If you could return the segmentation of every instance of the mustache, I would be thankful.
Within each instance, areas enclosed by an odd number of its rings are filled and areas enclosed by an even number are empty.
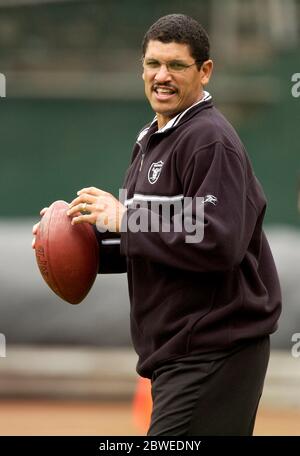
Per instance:
[[[172,84],[168,83],[162,84],[156,83],[152,85],[152,90],[155,90],[159,88],[171,89],[177,92],[177,87]]]

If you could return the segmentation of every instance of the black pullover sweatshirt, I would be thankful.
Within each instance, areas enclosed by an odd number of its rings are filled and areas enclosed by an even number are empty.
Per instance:
[[[154,369],[168,360],[190,354],[204,353],[227,349],[244,340],[270,334],[276,330],[281,308],[281,295],[279,281],[270,248],[262,227],[266,206],[265,196],[259,183],[255,176],[243,145],[234,129],[216,108],[209,97],[177,116],[166,126],[159,131],[155,120],[141,131],[133,150],[132,160],[126,174],[123,187],[127,192],[125,204],[128,210],[122,221],[122,234],[97,233],[100,244],[100,273],[127,272],[131,310],[131,330],[133,343],[138,356],[137,372],[142,376],[151,378]],[[190,197],[192,211],[190,217],[192,221],[196,220],[196,207],[204,206],[204,238],[197,242],[186,242],[189,233],[184,229],[177,233],[174,228],[177,206],[185,197]],[[161,226],[154,232],[150,231],[151,216],[158,214],[160,222],[164,216],[161,211],[164,205],[170,207],[170,229],[164,232]],[[148,230],[128,229],[129,224],[136,226],[141,219],[148,224]]]

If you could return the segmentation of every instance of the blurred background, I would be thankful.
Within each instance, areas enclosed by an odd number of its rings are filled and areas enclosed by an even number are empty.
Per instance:
[[[263,185],[269,203],[265,225],[280,276],[283,294],[283,311],[278,332],[272,336],[272,354],[255,431],[256,435],[300,435],[300,350],[294,346],[300,338],[300,284],[298,268],[300,261],[300,222],[297,206],[300,165],[299,152],[300,99],[291,78],[300,71],[300,0],[184,0],[145,0],[113,1],[65,0],[0,0],[0,72],[6,77],[6,98],[0,98],[0,332],[3,336],[0,363],[0,435],[56,435],[60,434],[131,435],[145,432],[150,408],[147,384],[142,384],[135,372],[136,356],[132,348],[129,331],[129,307],[125,274],[99,276],[87,299],[77,307],[62,301],[48,289],[39,273],[31,246],[31,227],[38,219],[39,210],[56,199],[72,200],[78,188],[93,185],[118,195],[137,133],[153,116],[143,93],[140,43],[148,27],[161,16],[170,13],[185,13],[200,21],[210,34],[215,70],[209,88],[215,104],[235,126],[247,149],[257,175]]]

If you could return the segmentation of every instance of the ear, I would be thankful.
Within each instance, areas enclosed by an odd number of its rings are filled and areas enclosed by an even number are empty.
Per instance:
[[[145,75],[144,70],[142,74],[142,78],[145,82]]]
[[[213,69],[213,62],[212,60],[208,60],[204,62],[203,62],[202,66],[200,70],[200,79],[202,86],[203,86],[207,85],[210,79]]]

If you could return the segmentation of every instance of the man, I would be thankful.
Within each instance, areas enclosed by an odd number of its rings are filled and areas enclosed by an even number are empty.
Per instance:
[[[281,308],[281,295],[276,269],[262,226],[266,205],[264,194],[254,174],[243,146],[233,128],[213,105],[211,96],[204,89],[211,76],[213,64],[209,56],[209,42],[206,32],[195,20],[184,15],[172,14],[159,19],[146,33],[143,44],[143,75],[146,95],[156,115],[153,121],[141,131],[133,150],[132,161],[125,178],[126,199],[123,204],[111,195],[94,187],[82,189],[71,203],[69,213],[73,223],[97,223],[101,257],[100,273],[127,272],[131,307],[131,329],[134,346],[139,356],[137,370],[139,374],[152,380],[153,411],[148,435],[251,435],[269,358],[269,334],[275,331]],[[199,225],[201,218],[196,211],[203,208],[203,239],[196,236],[188,241],[189,224],[176,231],[175,224],[185,217]],[[170,209],[169,230],[162,229],[166,205]],[[146,220],[146,229],[137,229],[137,219]],[[178,204],[187,201],[187,211],[178,212]],[[160,222],[153,230],[151,219]]]

